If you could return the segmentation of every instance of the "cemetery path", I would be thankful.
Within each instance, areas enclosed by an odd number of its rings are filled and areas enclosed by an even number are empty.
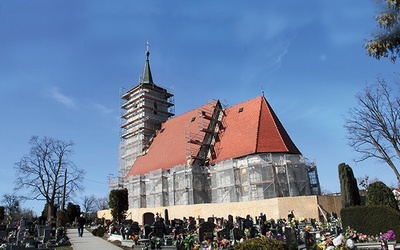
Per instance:
[[[84,230],[83,237],[79,237],[77,228],[70,228],[72,229],[67,229],[67,235],[72,245],[74,250],[119,250],[123,249],[99,237],[95,236],[93,236],[90,232],[85,229]]]

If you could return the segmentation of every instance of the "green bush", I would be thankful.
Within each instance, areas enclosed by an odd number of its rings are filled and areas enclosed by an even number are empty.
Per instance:
[[[99,226],[99,227],[93,230],[92,233],[94,236],[103,237],[105,233],[105,228],[101,226]]]
[[[341,211],[341,215],[342,225],[345,230],[348,226],[358,232],[369,235],[374,235],[387,232],[389,230],[393,230],[396,235],[400,235],[400,212],[388,206],[382,205],[373,205],[369,206],[359,206],[344,208]],[[398,237],[396,241],[400,241],[400,237]]]
[[[383,182],[377,181],[378,182],[371,183],[368,187],[366,198],[366,205],[384,205],[389,206],[396,210],[399,210],[395,197],[391,189],[384,184]]]
[[[262,238],[255,238],[246,240],[238,244],[233,248],[236,250],[267,250],[265,249],[272,250],[285,250],[285,248],[284,243],[275,239],[264,237],[260,237]]]

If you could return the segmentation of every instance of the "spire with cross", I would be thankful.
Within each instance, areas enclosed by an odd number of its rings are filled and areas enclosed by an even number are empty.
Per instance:
[[[148,41],[147,40],[145,44],[146,46],[146,59],[144,68],[140,83],[143,84],[154,84],[153,81],[151,72],[149,62],[149,54],[150,56],[149,47],[150,46]]]

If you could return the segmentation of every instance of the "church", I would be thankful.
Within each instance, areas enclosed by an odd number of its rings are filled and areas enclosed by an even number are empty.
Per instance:
[[[147,47],[143,72],[138,84],[132,88],[121,93],[121,113],[118,178],[109,181],[110,189],[123,188],[128,190],[129,210],[155,211],[162,208],[174,209],[183,208],[199,213],[198,206],[202,207],[216,205],[223,206],[227,208],[233,204],[242,206],[248,202],[257,202],[288,197],[313,197],[321,194],[316,165],[305,158],[292,140],[263,94],[229,107],[224,107],[218,99],[179,115],[174,115],[174,96],[172,91],[154,84],[149,59],[150,53]],[[197,207],[197,210],[190,210],[190,207]],[[229,213],[233,211],[223,211]]]

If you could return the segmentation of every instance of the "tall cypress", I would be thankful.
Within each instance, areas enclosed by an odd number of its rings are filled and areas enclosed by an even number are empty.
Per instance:
[[[339,176],[341,193],[342,205],[343,208],[348,207],[354,206],[361,205],[361,199],[358,188],[356,179],[355,178],[352,170],[350,166],[344,163],[340,163],[338,167]]]

